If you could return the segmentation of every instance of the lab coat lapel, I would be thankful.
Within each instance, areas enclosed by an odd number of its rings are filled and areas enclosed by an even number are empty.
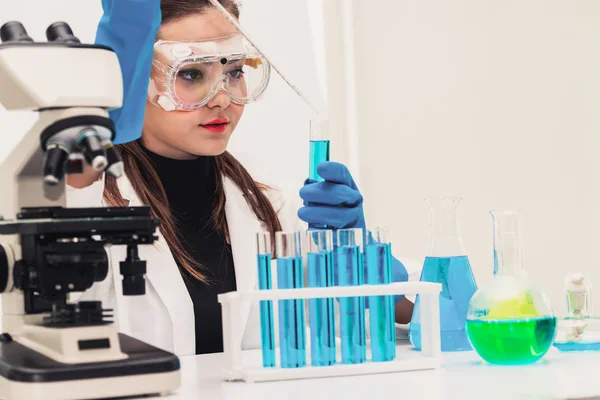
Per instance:
[[[152,262],[148,264],[147,277],[154,287],[158,295],[165,305],[171,317],[174,328],[175,342],[175,351],[179,354],[189,354],[188,348],[194,345],[194,322],[190,315],[194,315],[193,306],[184,282],[180,277],[176,264],[164,239],[161,235],[160,252],[155,251],[151,254]],[[255,233],[264,230],[239,188],[228,178],[224,178],[223,183],[226,200],[225,210],[235,270],[237,291],[244,291],[255,290],[257,286]],[[129,181],[119,182],[119,187],[124,198],[129,199],[129,206],[138,206],[142,205]],[[242,338],[246,329],[251,308],[251,303],[242,303],[241,308],[242,326],[245,331],[240,333]],[[146,258],[145,249],[140,249],[140,256]]]
[[[235,270],[237,290],[241,292],[248,291],[256,289],[257,282],[256,263],[255,234],[263,230],[259,221],[249,205],[240,189],[229,178],[224,178],[224,188],[226,200],[225,206],[225,210],[233,256]],[[245,328],[247,324],[251,305],[250,303],[243,303],[241,306],[242,325]]]
[[[159,241],[152,246],[139,246],[140,258],[147,260],[147,278],[155,289],[158,296],[165,306],[170,316],[173,327],[175,350],[176,354],[195,354],[195,329],[193,304],[179,270],[166,241],[159,230],[156,231]],[[119,187],[123,197],[129,201],[129,206],[135,207],[143,205],[137,196],[132,186],[128,181],[120,180]]]

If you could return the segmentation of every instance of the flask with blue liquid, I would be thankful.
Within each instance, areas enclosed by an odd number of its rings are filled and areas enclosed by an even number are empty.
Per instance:
[[[430,198],[425,200],[429,208],[430,222],[430,236],[428,249],[421,275],[420,281],[442,283],[442,290],[440,297],[440,334],[442,351],[457,351],[472,350],[465,328],[467,312],[470,300],[477,288],[468,257],[460,236],[457,218],[457,207],[462,199],[457,197],[447,197],[443,198]],[[417,296],[409,329],[409,339],[417,350],[421,350],[420,298]]]

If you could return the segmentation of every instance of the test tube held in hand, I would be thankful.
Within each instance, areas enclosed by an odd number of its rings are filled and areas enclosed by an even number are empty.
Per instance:
[[[303,299],[292,299],[278,301],[279,326],[280,358],[282,368],[294,368],[306,366],[305,313]],[[304,287],[304,278],[302,262],[302,234],[298,232],[276,232],[277,277],[278,289],[295,289]]]
[[[309,320],[311,343],[311,366],[327,366],[335,364],[336,360],[335,321],[334,298],[309,299]],[[306,233],[307,241],[307,263],[308,287],[330,287],[334,286],[333,234],[331,230],[310,230]]]
[[[365,298],[361,297],[344,297],[339,299],[340,311],[340,330],[342,353],[342,363],[347,364],[365,363],[366,355]],[[337,280],[338,286],[356,286],[364,284],[364,270],[362,249],[363,245],[363,232],[361,228],[339,229],[336,233]]]
[[[310,130],[310,145],[309,168],[309,179],[316,181],[323,181],[323,179],[318,175],[317,170],[319,163],[330,160],[330,145],[329,124],[329,120],[311,120],[309,128]]]
[[[376,362],[394,360],[396,353],[396,339],[394,319],[394,296],[368,296],[370,317],[371,359]],[[367,232],[367,236],[365,252],[366,272],[366,280],[368,285],[382,285],[392,283],[392,256],[388,230],[384,228],[376,228]]]
[[[275,367],[275,343],[273,311],[273,302],[269,300],[260,300],[260,307],[261,339],[263,364],[264,367]],[[271,236],[270,232],[259,232],[256,234],[257,250],[257,261],[259,290],[272,290],[271,260]]]

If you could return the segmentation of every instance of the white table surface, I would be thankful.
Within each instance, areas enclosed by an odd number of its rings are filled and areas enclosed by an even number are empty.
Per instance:
[[[532,365],[515,367],[492,366],[481,361],[475,352],[443,353],[443,369],[348,377],[344,378],[330,378],[261,383],[225,382],[221,380],[220,371],[223,365],[221,354],[181,357],[182,375],[182,386],[178,392],[169,396],[159,397],[155,399],[172,400],[190,399],[217,400],[315,400],[319,399],[338,400],[379,400],[383,399],[406,400],[422,399],[433,400],[442,399],[513,400],[570,399],[595,398],[600,399],[600,353],[564,353],[552,348],[542,361]],[[410,344],[398,343],[398,356],[407,351],[412,351]],[[245,352],[244,357],[260,359],[260,352]]]

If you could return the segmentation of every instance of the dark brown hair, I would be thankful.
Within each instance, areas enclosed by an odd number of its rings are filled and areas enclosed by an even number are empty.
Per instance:
[[[204,282],[208,282],[207,278],[201,271],[198,264],[183,247],[181,240],[177,233],[175,216],[171,212],[165,191],[150,159],[142,147],[140,140],[116,146],[123,160],[127,176],[141,202],[150,206],[155,217],[160,220],[160,229],[178,265],[195,278]],[[274,241],[274,232],[281,230],[281,225],[275,210],[264,192],[268,187],[254,181],[246,169],[230,153],[226,152],[215,157],[215,171],[217,184],[212,219],[214,227],[228,238],[229,234],[225,213],[225,195],[223,185],[223,177],[229,178],[239,187],[257,218],[266,225]],[[161,0],[162,24],[194,14],[202,13],[212,6],[208,0]],[[125,200],[119,190],[116,179],[106,174],[104,197],[111,206],[126,206]],[[235,16],[239,18],[239,9],[233,0],[219,0],[219,2]]]

